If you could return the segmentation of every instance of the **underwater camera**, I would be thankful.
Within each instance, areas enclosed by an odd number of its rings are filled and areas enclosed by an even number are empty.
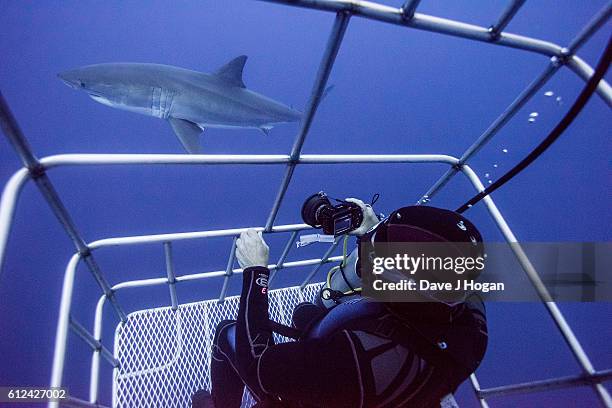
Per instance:
[[[358,228],[361,224],[363,220],[363,214],[361,209],[357,204],[336,199],[333,199],[340,203],[334,206],[324,192],[319,192],[308,197],[303,204],[301,212],[302,218],[305,223],[316,228],[322,228],[324,234],[337,236],[345,234]]]

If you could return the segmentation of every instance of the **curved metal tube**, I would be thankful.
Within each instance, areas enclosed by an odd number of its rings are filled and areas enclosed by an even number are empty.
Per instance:
[[[549,56],[561,56],[562,47],[551,42],[511,33],[500,33],[496,40],[489,28],[419,13],[415,13],[411,19],[404,19],[402,9],[373,2],[356,0],[263,0],[263,1],[326,11],[338,13],[344,11],[356,16],[417,29],[471,39],[529,51]]]
[[[579,57],[574,55],[566,61],[567,67],[575,73],[586,82],[589,80],[594,73],[594,69],[592,67]],[[608,106],[612,108],[612,88],[609,83],[602,79],[597,87],[596,92],[603,100]]]
[[[68,264],[65,273],[63,282],[61,299],[57,325],[50,387],[61,387],[63,374],[70,318],[70,313],[76,268],[81,258],[80,252],[73,255]],[[59,407],[59,401],[48,402],[48,408],[54,408]]]
[[[30,174],[27,168],[23,168],[14,173],[5,186],[0,201],[0,281],[1,279],[6,248],[12,224],[15,208],[21,192],[25,184],[30,178]]]
[[[523,270],[524,270],[565,341],[585,374],[591,376],[596,372],[590,360],[579,341],[547,289],[533,265],[522,248],[513,232],[509,227],[504,218],[490,196],[486,196],[482,200],[491,216],[514,253]],[[474,171],[468,165],[464,165],[460,168],[478,192],[484,191],[484,186]],[[602,384],[598,383],[594,385],[596,393],[605,406],[609,406],[612,400],[606,388]]]
[[[563,60],[574,53],[597,29],[601,27],[610,16],[610,4],[606,5],[603,10],[599,12],[567,48],[551,42],[520,35],[504,32],[496,33],[489,28],[419,13],[415,13],[413,17],[409,19],[404,18],[403,9],[367,1],[353,0],[260,0],[268,2],[321,10],[332,12],[345,11],[357,16],[412,28],[445,34],[537,53],[551,57],[555,56]],[[598,94],[612,107],[609,86],[606,81],[602,80],[597,90]],[[575,72],[584,80],[589,80],[584,74],[570,67]]]
[[[63,166],[100,165],[181,165],[230,164],[283,164],[289,162],[289,155],[197,155],[175,154],[61,154],[41,158],[40,163],[47,169]]]

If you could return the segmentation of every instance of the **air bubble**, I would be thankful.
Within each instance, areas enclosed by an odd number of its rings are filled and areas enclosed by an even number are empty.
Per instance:
[[[530,118],[535,118],[539,116],[539,113],[534,111],[535,112],[531,112],[529,115]]]
[[[495,168],[498,168],[498,164],[494,163],[496,164],[493,164],[494,169]]]
[[[552,91],[548,91],[543,94],[547,97],[550,97],[554,95],[554,92]]]
[[[555,99],[558,105],[562,105],[563,101],[562,102],[562,98],[561,96],[557,96],[556,99]]]
[[[508,149],[507,148],[503,148],[502,151],[504,153],[508,153]]]
[[[485,173],[484,177],[488,179],[489,177],[490,179],[490,173]]]
[[[488,184],[492,184],[492,180],[488,180]]]

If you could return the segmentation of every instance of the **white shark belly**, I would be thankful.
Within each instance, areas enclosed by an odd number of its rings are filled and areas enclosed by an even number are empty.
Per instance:
[[[114,108],[164,119],[168,119],[172,109],[172,105],[174,101],[175,92],[161,87],[152,87],[146,92],[141,94],[141,97],[132,103],[127,102],[130,98],[128,97],[124,98],[119,102],[110,100],[104,96],[91,93],[88,94],[93,100],[101,104]]]
[[[103,105],[117,109],[128,111],[136,113],[143,114],[149,116],[153,116],[160,117],[152,113],[152,108],[134,106],[123,104],[113,102],[101,96],[89,94],[90,98],[99,103]]]

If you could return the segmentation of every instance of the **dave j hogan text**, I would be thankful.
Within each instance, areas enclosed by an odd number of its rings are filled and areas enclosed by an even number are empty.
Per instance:
[[[397,282],[389,282],[378,279],[372,282],[373,289],[377,291],[438,291],[463,291],[488,293],[494,291],[501,291],[505,290],[505,284],[501,282],[479,282],[472,280],[458,280],[454,283],[448,282],[433,282],[423,279],[417,281],[410,279],[401,280]]]

